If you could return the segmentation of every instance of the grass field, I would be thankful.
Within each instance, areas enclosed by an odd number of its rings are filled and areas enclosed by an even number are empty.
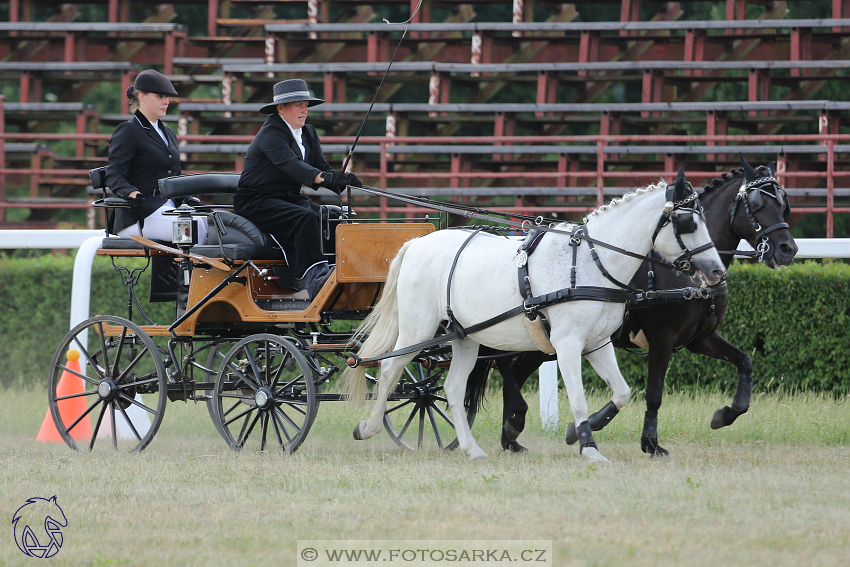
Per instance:
[[[638,395],[596,439],[609,464],[589,467],[574,448],[563,444],[563,428],[570,419],[567,401],[562,398],[560,431],[550,433],[541,430],[534,393],[528,428],[520,439],[531,451],[521,456],[501,452],[498,442],[500,401],[491,393],[488,411],[479,414],[473,433],[490,458],[472,462],[456,452],[402,453],[385,435],[360,443],[351,439],[352,426],[367,413],[342,403],[323,403],[307,441],[294,456],[232,453],[217,434],[203,404],[170,403],[157,438],[142,454],[76,454],[63,445],[35,443],[34,439],[46,411],[46,392],[7,389],[0,399],[1,504],[7,527],[0,539],[0,565],[31,565],[39,560],[26,557],[15,546],[10,519],[27,498],[56,496],[69,521],[62,550],[49,561],[59,565],[295,565],[297,540],[504,539],[552,540],[555,566],[644,566],[832,566],[850,565],[850,399],[833,400],[809,394],[756,396],[750,411],[727,430],[711,431],[707,424],[714,409],[731,401],[714,394],[667,394],[660,417],[661,443],[672,453],[669,459],[653,460],[639,451],[644,400]],[[606,399],[599,393],[590,395],[590,407],[600,408]]]

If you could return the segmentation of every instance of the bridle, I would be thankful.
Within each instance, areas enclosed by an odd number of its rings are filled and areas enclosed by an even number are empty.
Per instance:
[[[790,204],[784,191],[775,177],[771,176],[763,176],[742,184],[733,202],[730,217],[730,226],[734,226],[734,221],[738,207],[742,203],[746,214],[757,238],[754,257],[757,253],[757,261],[762,262],[764,258],[773,256],[773,247],[768,238],[768,234],[777,230],[790,228],[788,224],[784,222],[777,223],[765,229],[755,218],[754,213],[764,207],[763,193],[777,200],[780,206],[784,206],[783,217],[790,215]],[[773,192],[767,190],[772,187]]]
[[[672,223],[674,236],[684,252],[671,263],[676,271],[692,277],[695,272],[695,268],[692,263],[693,256],[714,247],[712,240],[692,250],[688,249],[682,239],[682,234],[690,234],[696,231],[696,224],[694,214],[704,218],[704,212],[699,200],[699,196],[693,189],[690,183],[685,182],[691,193],[679,201],[673,201],[673,194],[675,185],[668,185],[666,191],[666,204],[651,239],[654,247],[655,241],[662,228]]]

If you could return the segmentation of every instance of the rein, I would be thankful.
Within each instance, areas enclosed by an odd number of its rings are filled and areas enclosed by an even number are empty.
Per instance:
[[[567,236],[571,238],[577,238],[627,256],[646,261],[652,261],[663,267],[676,271],[682,271],[678,266],[664,260],[654,259],[647,255],[642,255],[607,243],[578,232],[578,230],[570,232],[553,228],[544,224],[536,224],[532,227],[528,221],[519,222],[492,216],[493,211],[482,209],[468,210],[446,205],[438,202],[395,193],[365,185],[359,189],[372,194],[393,199],[408,204],[418,204],[437,211],[455,214],[468,218],[495,222],[527,232],[530,227],[534,230]],[[700,252],[706,249],[704,244],[699,250]]]

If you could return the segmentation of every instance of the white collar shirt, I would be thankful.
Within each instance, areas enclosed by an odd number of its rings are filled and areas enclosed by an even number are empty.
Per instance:
[[[285,123],[292,133],[295,140],[301,152],[301,157],[303,161],[305,158],[306,154],[302,139],[302,128],[295,129],[285,120],[281,116],[281,120]]]

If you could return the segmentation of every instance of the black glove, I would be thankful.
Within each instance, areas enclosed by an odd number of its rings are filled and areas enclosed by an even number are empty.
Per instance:
[[[325,187],[338,194],[340,194],[346,187],[349,183],[348,175],[337,171],[327,171],[322,172],[323,180],[320,185]]]
[[[129,211],[131,217],[138,221],[143,219],[147,216],[144,211],[144,197],[141,193],[134,197],[128,197],[127,201],[128,201],[130,206]]]
[[[349,185],[360,188],[360,187],[364,187],[362,183],[353,172],[348,172],[347,175],[349,179]]]

